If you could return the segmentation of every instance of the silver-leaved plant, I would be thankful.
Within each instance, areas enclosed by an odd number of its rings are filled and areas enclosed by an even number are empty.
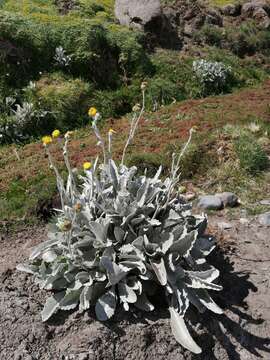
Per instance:
[[[208,265],[205,258],[215,247],[214,238],[204,234],[207,224],[207,217],[192,215],[191,208],[175,190],[179,180],[179,163],[191,139],[192,129],[188,142],[180,154],[173,157],[170,175],[163,181],[160,177],[162,170],[161,166],[154,177],[138,176],[136,167],[127,168],[124,163],[127,146],[131,143],[144,109],[144,93],[146,84],[142,84],[143,104],[135,107],[129,135],[123,154],[121,163],[117,165],[112,158],[112,144],[113,130],[109,131],[106,143],[100,134],[97,125],[99,114],[94,111],[93,122],[93,129],[103,150],[104,161],[100,165],[97,158],[91,168],[89,162],[79,186],[68,160],[68,144],[70,140],[70,132],[65,135],[63,147],[63,154],[69,175],[65,184],[53,162],[48,144],[45,146],[50,162],[50,166],[55,172],[62,205],[54,231],[49,232],[47,240],[36,247],[30,257],[30,264],[19,265],[17,269],[33,274],[40,288],[51,291],[51,296],[47,299],[42,314],[42,320],[46,321],[59,310],[70,310],[78,307],[82,312],[94,306],[97,318],[101,321],[106,321],[114,315],[118,305],[122,305],[127,312],[131,306],[144,311],[153,311],[154,307],[150,300],[154,290],[163,287],[171,319],[172,333],[180,344],[194,353],[200,353],[201,349],[191,337],[184,321],[185,313],[191,303],[201,312],[208,308],[219,315],[222,311],[208,294],[208,290],[222,290],[215,282],[220,272],[212,266]]]

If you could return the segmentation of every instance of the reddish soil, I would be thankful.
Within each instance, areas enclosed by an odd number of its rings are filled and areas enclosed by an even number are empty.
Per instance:
[[[222,292],[214,295],[216,301],[224,310],[224,315],[218,316],[207,313],[200,315],[192,308],[187,317],[188,326],[192,329],[194,338],[203,349],[203,354],[194,356],[176,343],[171,333],[166,309],[160,303],[155,312],[147,316],[137,311],[129,313],[119,312],[113,320],[102,324],[96,321],[92,313],[66,312],[59,313],[48,324],[41,323],[40,311],[47,295],[33,283],[32,277],[15,270],[16,264],[27,258],[30,247],[43,240],[46,233],[46,228],[27,229],[13,236],[2,234],[0,250],[0,304],[0,360],[54,360],[58,359],[95,360],[190,360],[194,359],[213,360],[241,360],[270,359],[270,295],[269,272],[270,268],[269,241],[269,229],[260,227],[256,219],[251,219],[247,226],[236,219],[231,221],[232,229],[217,233],[222,242],[220,246],[208,260],[221,270],[220,280],[224,287]],[[211,228],[216,229],[219,222],[228,221],[222,216],[209,217]]]
[[[235,124],[259,118],[270,122],[270,79],[257,88],[245,89],[233,94],[207,98],[199,100],[188,100],[163,109],[156,113],[148,114],[141,122],[134,140],[134,144],[129,149],[134,153],[151,152],[162,153],[171,145],[177,145],[187,138],[189,130],[194,125],[198,128],[198,132],[204,133],[218,129],[225,124]],[[0,185],[0,191],[7,191],[12,181],[21,178],[24,182],[40,175],[49,176],[48,163],[41,144],[29,144],[17,150],[21,159],[19,162],[10,147],[1,154]],[[81,168],[84,161],[100,154],[100,149],[96,145],[96,140],[90,129],[85,129],[85,133],[80,132],[76,139],[72,140],[70,146],[70,155],[73,165]],[[105,135],[111,126],[116,132],[113,143],[114,158],[120,158],[124,143],[128,134],[129,124],[126,117],[115,121],[109,121],[102,131]],[[59,147],[55,145],[50,147],[57,160],[61,161],[62,157]]]

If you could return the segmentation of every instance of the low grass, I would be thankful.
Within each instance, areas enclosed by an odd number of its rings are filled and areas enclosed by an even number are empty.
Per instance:
[[[270,148],[269,135],[270,131],[269,114],[270,80],[259,87],[240,91],[230,95],[213,97],[197,100],[189,100],[162,108],[158,112],[146,114],[139,128],[134,142],[128,150],[128,164],[137,165],[141,170],[144,163],[152,173],[164,162],[166,172],[169,168],[171,154],[183,145],[187,138],[189,129],[195,125],[199,128],[183,161],[182,173],[184,182],[191,182],[203,192],[210,193],[216,191],[234,191],[239,195],[245,207],[253,214],[264,210],[257,202],[266,197],[270,190],[270,174],[268,169],[251,174],[241,165],[239,157],[235,149],[234,144],[241,134],[248,133],[255,138],[266,154],[270,155]],[[21,147],[7,146],[0,147],[0,223],[35,222],[47,216],[56,194],[55,181],[40,143],[32,143]],[[80,171],[84,161],[91,160],[100,152],[89,125],[88,126],[76,131],[70,145],[70,154],[72,165]],[[104,135],[111,126],[115,131],[113,146],[114,158],[120,159],[122,149],[129,129],[129,117],[125,117],[119,120],[107,120],[102,129]],[[61,170],[64,169],[60,147],[55,143],[52,147],[52,152]],[[254,122],[259,125],[259,130],[253,133],[254,129],[250,124]]]

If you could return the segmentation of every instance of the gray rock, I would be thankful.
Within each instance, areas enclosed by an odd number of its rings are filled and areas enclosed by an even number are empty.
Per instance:
[[[208,195],[204,196],[201,196],[199,199],[197,206],[200,208],[207,210],[219,210],[223,208],[223,204],[220,198],[216,196],[212,195]]]
[[[240,202],[238,198],[234,193],[230,192],[222,192],[224,193],[219,193],[214,196],[217,196],[221,200],[225,208],[226,207],[234,207],[238,205],[239,205]]]
[[[209,9],[206,15],[205,22],[208,24],[212,25],[216,25],[220,27],[224,26],[223,25],[223,19],[219,12],[214,9]]]
[[[270,3],[264,0],[253,0],[244,4],[243,4],[241,13],[243,17],[253,17],[256,10],[261,9],[265,10],[268,15],[269,15],[270,11]]]
[[[264,226],[270,226],[270,212],[269,212],[259,215],[258,219],[260,224]]]
[[[255,9],[253,13],[253,17],[256,21],[258,25],[262,28],[267,29],[270,27],[270,19],[266,11],[262,8],[257,8],[259,9]]]
[[[270,199],[263,199],[265,200],[261,200],[259,203],[262,205],[266,206],[270,206]]]
[[[87,353],[80,353],[78,356],[78,360],[88,360],[89,358],[89,354]]]
[[[130,0],[115,0],[115,15],[121,25],[124,25],[133,28],[143,29],[145,25],[146,25],[154,19],[160,17],[162,13],[161,9],[160,0],[138,0],[134,1]]]
[[[241,10],[242,6],[239,4],[228,4],[221,9],[223,15],[224,14],[226,16],[234,16],[232,17],[239,16],[241,14]]]
[[[228,230],[232,228],[232,224],[230,223],[224,222],[220,222],[216,225],[218,225],[218,229],[219,228],[222,230]]]

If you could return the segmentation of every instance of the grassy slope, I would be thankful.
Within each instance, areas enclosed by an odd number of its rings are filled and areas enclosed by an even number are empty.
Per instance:
[[[269,154],[270,150],[269,134],[270,130],[270,109],[269,105],[270,91],[270,80],[259,87],[240,91],[230,95],[187,101],[169,106],[155,113],[145,115],[136,137],[135,143],[131,147],[128,153],[137,154],[130,157],[130,163],[144,164],[150,167],[155,167],[160,163],[169,164],[171,153],[179,148],[187,136],[191,126],[196,125],[198,130],[189,153],[185,161],[184,175],[188,185],[192,180],[192,184],[207,192],[223,190],[234,190],[241,196],[243,201],[252,212],[260,211],[261,209],[252,205],[254,201],[267,196],[270,190],[270,174],[266,172],[255,177],[248,174],[240,168],[232,148],[232,139],[238,131],[254,121],[260,125],[259,138],[263,141],[263,145]],[[2,224],[8,221],[16,221],[21,220],[36,221],[38,216],[45,213],[55,195],[55,180],[47,165],[41,143],[32,143],[16,149],[16,154],[14,145],[0,148],[0,220]],[[98,152],[96,141],[89,127],[76,131],[70,147],[71,160],[74,167],[81,169],[82,163],[87,160],[91,160]],[[114,151],[116,158],[120,157],[122,147],[128,131],[128,121],[126,117],[120,120],[107,122],[102,132],[106,133],[108,127],[112,127],[118,132],[114,136]],[[60,166],[62,166],[60,148],[55,143],[52,150]]]

